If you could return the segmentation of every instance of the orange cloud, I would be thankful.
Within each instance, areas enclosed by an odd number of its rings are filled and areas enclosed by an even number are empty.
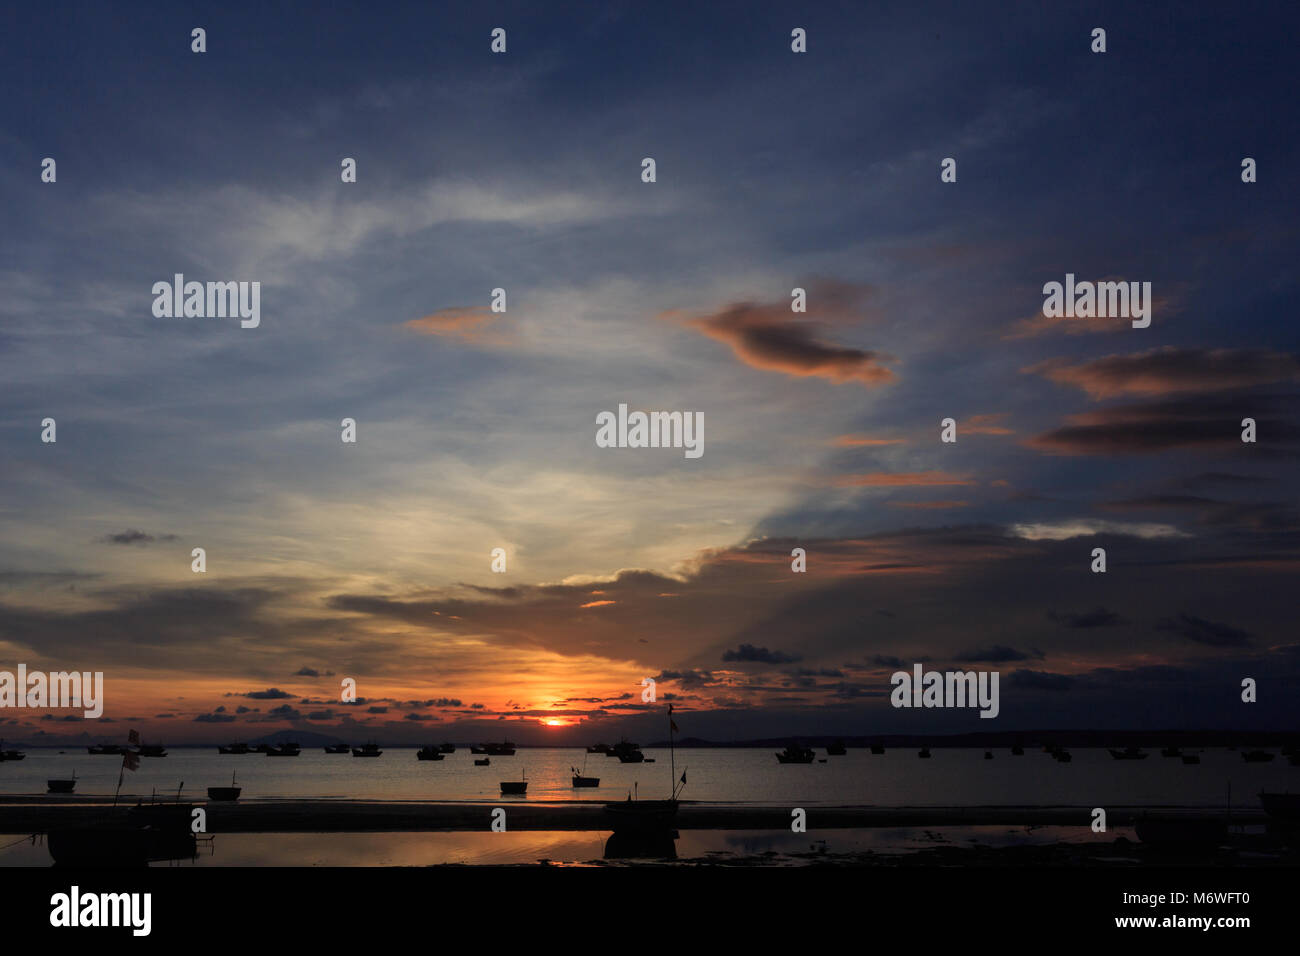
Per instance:
[[[486,328],[495,320],[498,314],[483,306],[451,307],[439,310],[429,315],[403,323],[404,327],[419,333],[456,338],[468,344],[481,345],[503,345],[509,340],[504,336],[490,331]]]
[[[999,424],[1001,420],[1007,417],[1005,413],[974,415],[958,426],[959,434],[1009,435],[1014,434],[1014,431]]]
[[[1006,340],[1036,337],[1044,334],[1057,333],[1070,335],[1122,331],[1131,327],[1128,321],[1104,319],[1082,319],[1074,317],[1049,317],[1042,315],[1041,309],[1036,313],[1013,323],[1007,333],[1001,337]],[[1181,311],[1182,288],[1176,291],[1159,294],[1153,288],[1151,317],[1153,322]],[[1104,276],[1098,282],[1117,282],[1126,281],[1121,276]]]
[[[817,334],[824,325],[861,321],[862,307],[872,288],[830,280],[814,280],[808,285],[807,313],[792,313],[790,299],[769,303],[738,302],[707,315],[688,319],[675,311],[665,312],[660,317],[677,321],[729,346],[740,361],[754,368],[800,377],[820,377],[838,385],[854,382],[870,388],[894,381],[895,373],[884,364],[894,359],[879,352],[835,345],[821,340]]]
[[[1056,383],[1078,387],[1095,400],[1125,395],[1164,395],[1182,392],[1207,392],[1300,379],[1300,358],[1293,354],[1263,349],[1201,349],[1167,346],[1127,355],[1115,354],[1075,365],[1062,358],[1050,359],[1022,369],[1025,374],[1039,374]]]
[[[848,476],[839,480],[837,484],[844,486],[879,487],[942,486],[961,485],[972,485],[976,483],[967,478],[940,471],[926,471],[907,473],[872,473]]]
[[[865,436],[848,434],[840,436],[834,439],[833,444],[838,447],[849,447],[882,446],[905,443],[907,439],[895,438],[890,439],[878,438],[870,438]]]
[[[611,600],[599,600],[590,602],[580,605],[580,608],[589,608],[598,607],[616,604],[618,602]]]

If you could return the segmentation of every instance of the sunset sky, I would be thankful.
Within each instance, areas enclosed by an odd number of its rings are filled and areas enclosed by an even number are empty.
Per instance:
[[[1300,430],[1294,33],[1239,5],[1008,5],[1000,15],[955,4],[719,4],[679,13],[644,4],[521,5],[295,6],[203,14],[99,5],[4,12],[0,141],[0,667],[105,672],[106,718],[0,711],[0,737],[26,741],[124,738],[127,724],[168,743],[245,739],[288,728],[404,743],[501,737],[532,743],[663,737],[662,701],[674,700],[684,734],[709,738],[1075,727],[1296,727],[1300,650],[1295,628]],[[889,674],[917,663],[1001,672],[1001,716],[889,708]],[[1066,277],[1152,282],[1154,320],[1043,318],[1043,286]],[[260,281],[262,321],[153,317],[151,286],[178,273],[197,281]],[[596,415],[618,408],[703,412],[705,453],[595,446]],[[355,678],[361,703],[339,703],[342,678]],[[1259,703],[1240,702],[1241,678],[1259,680]],[[657,679],[659,704],[641,704],[642,678]],[[1107,549],[1107,574],[1089,572],[1092,548]],[[1108,53],[1089,52],[1095,26],[1108,29]],[[807,289],[808,313],[791,313],[791,288]],[[207,29],[207,53],[190,53],[192,27]],[[495,26],[507,29],[508,53],[488,51]],[[1241,182],[1242,157],[1258,160],[1258,183]],[[808,53],[790,52],[792,28],[807,29]],[[342,158],[357,159],[358,182],[340,183]],[[1257,419],[1259,442],[1241,443],[1242,418]],[[943,158],[957,158],[957,183],[939,182]],[[42,158],[57,159],[57,183],[40,182]],[[807,573],[791,573],[792,548],[807,549]],[[339,441],[346,417],[359,423],[356,445]],[[938,440],[945,417],[957,420],[957,443]],[[657,183],[641,182],[642,158],[657,160]],[[506,313],[488,311],[495,287],[507,290]],[[41,443],[43,418],[57,420],[57,443]],[[207,573],[191,572],[193,547],[206,549]]]

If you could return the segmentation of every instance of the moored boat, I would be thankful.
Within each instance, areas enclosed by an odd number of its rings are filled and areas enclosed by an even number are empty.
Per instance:
[[[322,748],[326,754],[345,755],[349,753],[351,749],[347,743],[338,743],[340,744],[326,745]]]
[[[781,764],[811,764],[815,758],[815,751],[795,743],[786,747],[784,751],[776,753],[776,757]]]
[[[1109,749],[1108,751],[1113,758],[1117,760],[1136,760],[1145,759],[1150,755],[1135,746],[1129,746],[1123,750]]]
[[[418,760],[425,761],[439,761],[444,760],[444,753],[437,748],[431,745],[426,745],[418,750],[416,755]]]
[[[636,785],[626,801],[605,804],[605,813],[612,833],[605,846],[605,857],[610,858],[641,857],[675,857],[676,819],[679,804],[678,796],[687,783],[684,771],[679,782],[674,778],[669,799],[644,801],[635,798]],[[675,751],[673,735],[677,728],[672,718],[673,710],[670,703],[668,707],[671,773],[675,776]]]
[[[100,745],[91,745],[86,748],[90,755],[107,755],[120,756],[126,754],[126,748],[120,745],[106,744]]]
[[[844,756],[847,752],[846,746],[843,740],[837,740],[826,747],[827,756]]]
[[[638,743],[630,742],[624,739],[609,749],[606,756],[617,757],[620,763],[640,763],[646,761]]]
[[[143,866],[151,862],[193,858],[197,851],[197,840],[191,829],[193,804],[174,804],[138,805],[125,813],[108,816],[96,825],[49,830],[46,843],[56,866],[107,867]]]
[[[51,779],[47,780],[48,793],[72,793],[75,787],[76,780],[75,773],[72,779]]]
[[[375,742],[368,742],[360,748],[353,748],[352,753],[353,757],[364,757],[375,758],[381,756],[383,752]]]
[[[239,742],[235,742],[225,746],[218,745],[218,753],[224,755],[245,755],[252,752],[248,744]]]
[[[0,739],[0,762],[5,761],[19,761],[24,759],[26,755],[23,751],[16,749],[3,749],[3,739]]]
[[[243,789],[235,785],[235,775],[232,773],[232,781],[230,786],[211,787],[207,788],[208,798],[213,801],[232,802],[238,800]]]

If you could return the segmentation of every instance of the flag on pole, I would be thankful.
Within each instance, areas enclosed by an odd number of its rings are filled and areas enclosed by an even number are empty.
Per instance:
[[[135,745],[140,745],[140,738],[138,732],[133,729],[129,731],[128,738],[129,743]]]
[[[138,753],[127,751],[123,757],[123,768],[135,771],[139,769],[140,763],[140,759]]]

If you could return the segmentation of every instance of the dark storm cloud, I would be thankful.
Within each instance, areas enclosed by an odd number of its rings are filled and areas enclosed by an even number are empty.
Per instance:
[[[215,713],[203,713],[194,717],[192,721],[203,723],[228,723],[236,721],[235,715]]]
[[[310,667],[304,666],[295,672],[293,676],[303,676],[313,678],[320,677],[320,672]]]
[[[798,655],[791,655],[781,651],[772,651],[765,647],[759,647],[749,644],[741,644],[737,649],[724,651],[721,660],[725,662],[745,662],[769,664],[779,664],[796,662],[801,659]]]
[[[135,587],[102,588],[82,595],[100,606],[85,609],[58,604],[45,608],[0,604],[0,637],[29,648],[33,654],[90,655],[101,661],[135,665],[145,653],[154,667],[181,666],[192,672],[224,672],[236,656],[248,666],[278,655],[297,641],[312,642],[314,626],[309,620],[281,612],[283,607],[302,601],[304,595],[295,581],[280,581],[270,585],[239,587],[155,587],[146,591]],[[335,632],[348,633],[349,621],[341,620],[334,623]],[[274,669],[283,674],[282,663]]]

